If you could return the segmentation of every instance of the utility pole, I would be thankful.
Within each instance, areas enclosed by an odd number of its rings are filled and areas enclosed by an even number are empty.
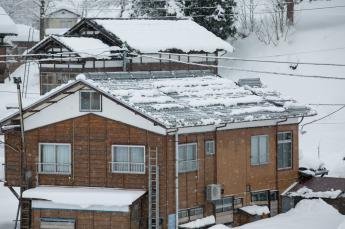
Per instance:
[[[40,20],[39,18],[40,22],[40,40],[44,39],[45,33],[45,27],[44,23],[45,24],[44,20],[45,12],[45,0],[40,0]]]
[[[286,1],[287,3],[287,22],[289,26],[293,25],[294,23],[294,0],[288,0]]]
[[[21,132],[21,141],[22,141],[20,153],[20,176],[21,180],[20,185],[20,194],[18,207],[16,219],[15,224],[15,229],[16,229],[19,216],[19,214],[21,207],[22,196],[24,189],[23,190],[25,182],[26,184],[25,177],[24,161],[25,149],[25,143],[24,124],[23,112],[22,101],[21,89],[20,84],[22,83],[21,78],[17,77],[14,77],[14,82],[17,86],[18,105],[19,109],[20,120]],[[21,226],[22,224],[22,219],[20,222]]]

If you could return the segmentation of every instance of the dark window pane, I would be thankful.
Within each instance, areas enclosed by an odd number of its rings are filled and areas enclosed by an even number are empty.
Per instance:
[[[80,93],[81,99],[81,110],[90,110],[90,93],[88,92],[82,92]]]
[[[101,95],[99,93],[94,92],[90,93],[91,95],[91,110],[100,110],[101,108],[100,97]]]

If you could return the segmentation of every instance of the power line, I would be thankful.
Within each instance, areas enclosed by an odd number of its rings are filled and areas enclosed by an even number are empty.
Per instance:
[[[203,64],[191,62],[186,62],[169,58],[163,58],[155,57],[147,55],[140,55],[140,56],[154,59],[159,60],[164,60],[179,63],[205,67],[216,68],[221,68],[236,71],[249,72],[256,73],[269,74],[273,75],[290,76],[294,77],[311,78],[327,79],[330,80],[330,79],[335,80],[345,80],[345,77],[336,77],[320,75],[309,75],[299,74],[285,73],[269,71],[265,71],[248,69],[238,68],[225,66],[219,65],[215,65]]]
[[[345,104],[331,103],[312,103],[307,105],[316,106],[345,106]]]

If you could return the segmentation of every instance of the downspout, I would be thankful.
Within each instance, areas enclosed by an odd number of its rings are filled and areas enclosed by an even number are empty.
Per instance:
[[[178,136],[179,138],[178,129],[177,127],[175,134],[175,228],[178,229],[178,220],[179,202],[179,168],[178,170],[179,162],[178,143]]]
[[[286,116],[284,120],[277,121],[276,124],[276,149],[275,162],[276,166],[275,177],[275,185],[278,192],[279,192],[279,188],[278,173],[278,128],[279,124],[287,121],[288,120],[288,116],[287,118]],[[277,196],[278,209],[278,213],[280,212],[279,205],[280,203],[279,196]],[[269,196],[270,198],[270,195]]]
[[[215,127],[215,153],[216,151],[215,156],[215,183],[218,183],[218,168],[217,163],[218,159],[217,146],[218,139],[218,135],[217,133],[219,128],[223,128],[227,126],[227,123],[223,123],[225,124],[222,124],[218,126]]]

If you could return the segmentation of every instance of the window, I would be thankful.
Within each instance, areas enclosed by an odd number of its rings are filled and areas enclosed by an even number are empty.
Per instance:
[[[47,143],[40,143],[39,147],[40,151],[40,156],[39,171],[40,173],[55,174],[70,174],[71,172],[71,148],[70,144]]]
[[[212,140],[207,140],[209,141],[205,141],[205,149],[206,155],[214,155],[215,153],[215,142]]]
[[[101,97],[100,93],[93,91],[81,91],[80,94],[80,110],[83,111],[101,111]]]
[[[278,169],[291,168],[292,166],[292,132],[279,132],[278,135],[278,153],[277,151],[278,157]]]
[[[278,191],[270,191],[270,201],[277,201],[278,199]]]
[[[237,209],[243,207],[243,198],[242,197],[238,197],[234,199],[234,208]]]
[[[260,191],[258,192],[252,192],[251,195],[251,201],[254,202],[268,202],[268,193],[270,192],[266,191]]]
[[[178,146],[179,160],[179,171],[180,173],[187,172],[196,171],[197,169],[197,144],[195,143],[189,143],[187,144],[181,144]]]
[[[227,212],[233,210],[233,202],[234,198],[232,197],[224,197],[224,198],[214,201],[215,207],[215,212],[218,213]]]
[[[252,136],[251,139],[251,164],[254,165],[258,165],[267,164],[268,162],[268,136],[266,135],[260,135],[256,136]]]
[[[199,207],[194,208],[181,210],[178,213],[179,223],[184,223],[190,221],[192,221],[198,219],[203,218],[203,208]]]
[[[65,229],[74,229],[75,227],[75,220],[71,219],[57,219],[43,218],[45,219],[41,219],[40,228],[41,229],[50,229],[54,228]]]
[[[112,172],[117,173],[137,173],[141,174],[145,173],[145,147],[143,146],[128,146],[116,145],[112,147]]]

